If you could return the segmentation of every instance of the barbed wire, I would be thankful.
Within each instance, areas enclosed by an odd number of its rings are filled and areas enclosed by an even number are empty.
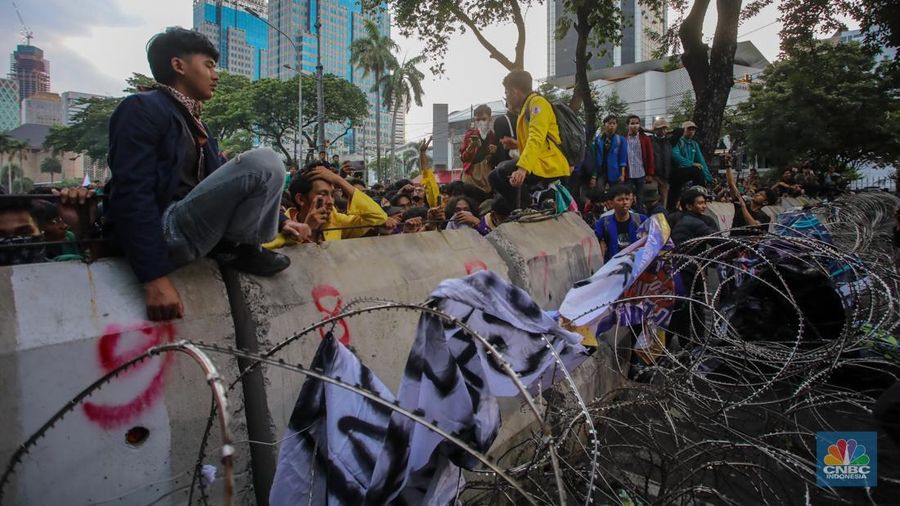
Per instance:
[[[531,423],[525,431],[492,452],[480,452],[428,420],[357,385],[351,385],[300,364],[288,364],[280,355],[320,329],[333,331],[338,321],[391,311],[408,312],[412,316],[429,315],[458,328],[496,358],[503,354],[461,321],[437,309],[432,299],[418,305],[373,298],[352,299],[339,313],[311,325],[257,353],[200,342],[184,342],[156,347],[123,368],[156,354],[182,350],[247,359],[251,364],[221,389],[223,396],[235,388],[245,374],[261,366],[277,368],[328,382],[380,404],[436,432],[481,463],[464,473],[467,479],[458,496],[464,503],[525,502],[536,504],[792,504],[801,497],[810,502],[889,504],[898,480],[885,480],[872,491],[817,486],[815,433],[846,428],[844,421],[867,419],[882,388],[900,378],[897,350],[884,342],[900,326],[900,279],[892,262],[888,234],[899,200],[886,194],[860,194],[810,208],[832,235],[833,244],[812,237],[765,234],[743,238],[719,234],[683,243],[661,257],[669,275],[684,280],[685,295],[657,294],[621,297],[612,304],[612,313],[627,305],[674,304],[687,325],[657,325],[645,319],[637,326],[614,325],[591,359],[600,371],[610,363],[625,386],[597,385],[601,393],[588,399],[553,347],[555,385],[542,386],[533,397],[505,361],[499,363],[518,388]],[[115,377],[119,370],[100,379],[69,402],[17,451],[0,480],[0,497],[21,457],[70,410]],[[668,341],[651,364],[619,359],[636,351],[627,339],[643,332],[647,336],[664,332]],[[202,439],[188,495],[191,504],[219,405],[214,401]],[[209,501],[202,486],[200,503]],[[599,372],[593,382],[609,377]]]

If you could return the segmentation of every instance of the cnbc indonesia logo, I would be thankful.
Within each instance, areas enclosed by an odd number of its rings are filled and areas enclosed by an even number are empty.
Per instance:
[[[817,433],[818,458],[818,484],[825,486],[873,486],[877,483],[875,455],[875,450],[877,442],[876,433]]]

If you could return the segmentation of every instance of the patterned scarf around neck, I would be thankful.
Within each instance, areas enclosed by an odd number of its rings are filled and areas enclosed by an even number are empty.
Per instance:
[[[201,120],[202,107],[203,105],[202,101],[193,99],[185,95],[173,87],[156,82],[153,86],[143,89],[157,89],[166,93],[173,97],[178,103],[182,105],[193,119],[199,146],[205,145],[207,141],[207,135],[206,130]]]

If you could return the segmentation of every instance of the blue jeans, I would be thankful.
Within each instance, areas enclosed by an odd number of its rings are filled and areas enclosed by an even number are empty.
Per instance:
[[[163,234],[169,249],[170,258],[178,266],[185,265],[207,254],[222,240],[243,244],[259,244],[270,241],[278,232],[281,198],[285,174],[284,165],[274,151],[268,148],[261,148],[242,153],[226,163],[200,182],[185,198],[170,205],[163,214]]]

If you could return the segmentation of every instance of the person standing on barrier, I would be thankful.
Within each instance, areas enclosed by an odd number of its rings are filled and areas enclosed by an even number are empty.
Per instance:
[[[655,169],[655,179],[658,185],[660,195],[663,207],[667,207],[669,187],[669,178],[672,171],[672,146],[670,142],[670,132],[668,123],[665,119],[661,118],[654,121],[652,142],[654,154]]]
[[[174,27],[152,37],[147,47],[147,58],[156,84],[124,99],[110,119],[109,163],[112,175],[109,185],[108,223],[115,239],[122,248],[139,282],[143,284],[149,320],[158,321],[183,317],[184,310],[180,295],[168,276],[177,268],[211,253],[223,264],[251,274],[267,276],[276,274],[291,265],[287,257],[261,248],[260,244],[271,239],[280,231],[301,239],[309,235],[309,228],[294,221],[282,219],[279,210],[284,178],[284,166],[273,150],[266,148],[245,152],[222,164],[217,143],[201,118],[202,104],[213,96],[218,80],[216,69],[219,53],[206,37],[195,31]]]
[[[655,177],[655,167],[653,146],[650,137],[643,132],[640,118],[636,115],[630,115],[627,119],[626,154],[627,164],[627,178],[634,190],[636,198],[635,208],[640,212],[646,211],[641,198],[645,179]]]
[[[597,173],[605,180],[600,183],[601,188],[606,184],[613,186],[626,181],[628,158],[626,141],[622,136],[616,133],[618,126],[618,118],[614,115],[609,115],[603,119],[603,130],[597,134],[594,140],[594,151],[596,155],[596,161]]]
[[[500,164],[490,173],[489,180],[491,187],[516,209],[523,207],[522,197],[527,194],[527,187],[542,182],[548,182],[569,176],[570,170],[569,163],[560,148],[561,139],[556,117],[551,103],[533,90],[533,82],[531,74],[523,70],[513,70],[503,80],[507,103],[511,109],[521,111],[518,117],[516,130],[518,139],[515,146],[507,140],[504,145],[509,149],[518,148],[520,155],[518,161],[509,160]]]

